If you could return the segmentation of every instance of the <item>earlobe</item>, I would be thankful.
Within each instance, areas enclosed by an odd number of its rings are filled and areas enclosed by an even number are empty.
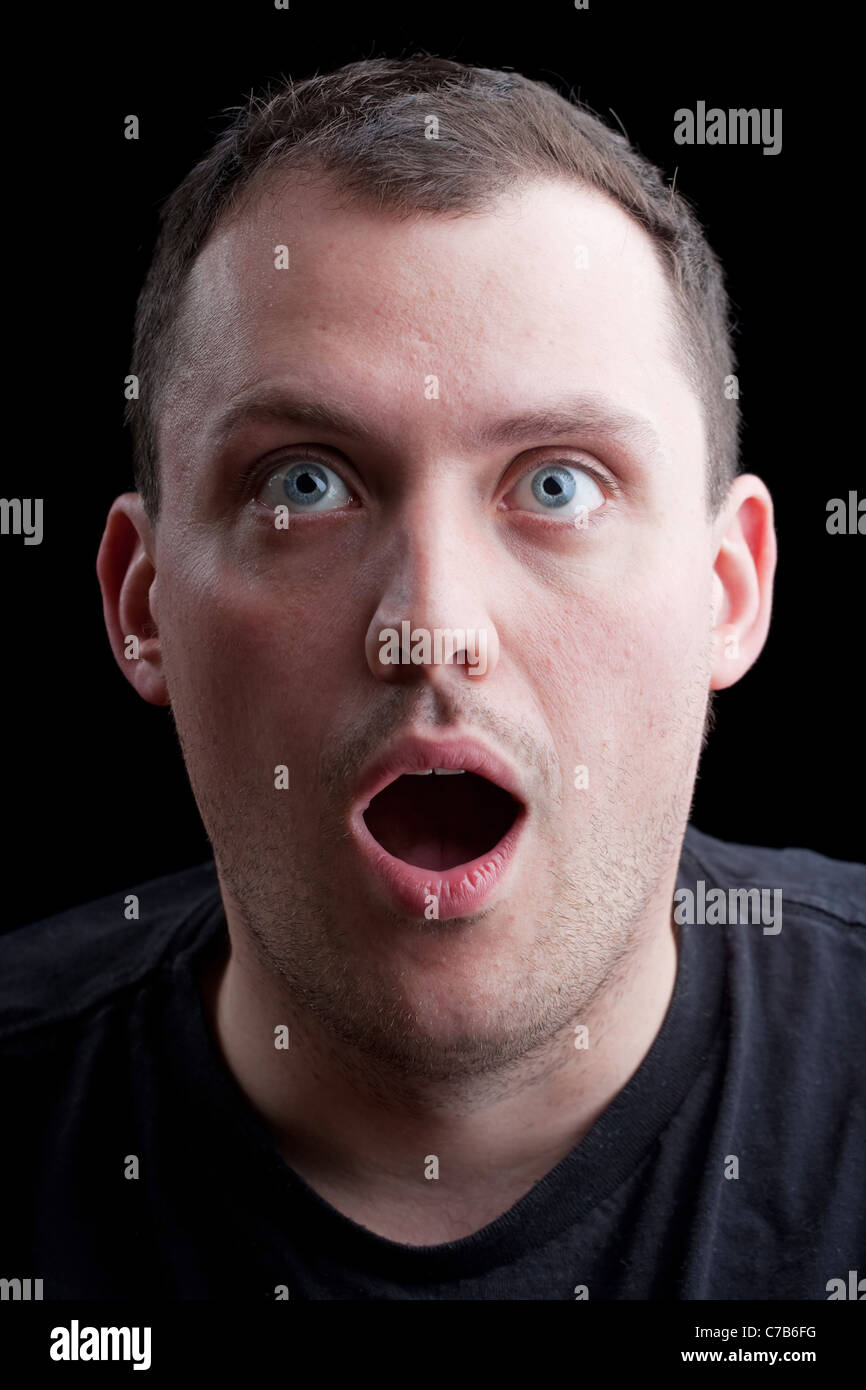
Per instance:
[[[154,612],[156,574],[152,528],[138,493],[125,493],[116,499],[110,509],[99,549],[96,568],[102,594],[104,617],[113,653],[123,673],[142,697],[150,703],[164,706],[170,703],[164,675],[160,639]]]
[[[719,690],[732,686],[751,667],[763,648],[768,631],[772,604],[772,588],[776,562],[776,545],[772,499],[763,481],[754,475],[742,475],[735,480],[720,518],[713,578],[713,622],[714,648],[710,689]]]

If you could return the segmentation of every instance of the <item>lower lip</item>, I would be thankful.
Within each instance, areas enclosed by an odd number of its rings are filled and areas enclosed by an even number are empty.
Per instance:
[[[411,865],[391,855],[371,834],[360,811],[351,819],[355,842],[374,875],[398,911],[414,916],[426,917],[430,911],[429,897],[434,894],[437,905],[437,917],[441,920],[471,915],[488,905],[501,885],[515,855],[526,817],[526,811],[521,809],[516,820],[502,839],[483,856],[446,870],[434,870]]]

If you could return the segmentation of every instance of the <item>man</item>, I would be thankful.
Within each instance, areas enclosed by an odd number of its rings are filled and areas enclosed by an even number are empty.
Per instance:
[[[622,137],[545,86],[522,77],[424,58],[360,62],[254,101],[171,197],[137,315],[131,410],[137,487],[112,505],[97,562],[106,622],[118,665],[145,701],[170,706],[215,860],[15,933],[4,944],[7,1043],[14,1081],[40,1104],[18,1141],[32,1188],[15,1271],[44,1279],[45,1297],[522,1299],[823,1298],[866,1249],[859,1179],[865,1128],[854,1037],[864,960],[864,870],[810,853],[725,845],[686,826],[713,693],[736,683],[756,660],[767,636],[776,553],[771,496],[758,476],[740,473],[734,364],[722,272],[687,204]]]

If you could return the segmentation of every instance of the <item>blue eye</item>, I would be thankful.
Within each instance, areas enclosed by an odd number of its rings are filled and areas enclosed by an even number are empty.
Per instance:
[[[263,488],[263,500],[270,506],[285,505],[291,510],[331,510],[339,508],[352,501],[352,494],[336,473],[320,462],[306,459],[291,464],[272,474]]]
[[[328,481],[323,469],[314,464],[295,465],[283,478],[283,487],[287,497],[291,500],[305,506],[313,504],[328,494]]]
[[[577,465],[567,465],[556,463],[545,465],[525,475],[514,490],[517,505],[536,512],[540,509],[571,519],[579,512],[590,512],[601,506],[605,500],[603,492],[591,474]]]
[[[543,468],[532,476],[531,489],[537,500],[551,507],[565,507],[572,499],[576,490],[576,484],[572,475],[563,467],[554,465]]]

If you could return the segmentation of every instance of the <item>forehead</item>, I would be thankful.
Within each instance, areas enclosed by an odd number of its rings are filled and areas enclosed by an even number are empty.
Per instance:
[[[603,394],[623,407],[654,418],[662,435],[688,415],[695,426],[697,405],[675,360],[669,289],[649,237],[620,207],[601,195],[562,181],[531,181],[471,216],[412,214],[408,219],[341,203],[331,186],[284,180],[270,184],[213,235],[190,272],[182,321],[180,363],[165,411],[165,428],[175,435],[195,429],[198,438],[258,386],[295,388],[374,413],[388,429],[459,435],[470,418],[570,393]],[[444,409],[433,419],[423,385],[434,374]]]

